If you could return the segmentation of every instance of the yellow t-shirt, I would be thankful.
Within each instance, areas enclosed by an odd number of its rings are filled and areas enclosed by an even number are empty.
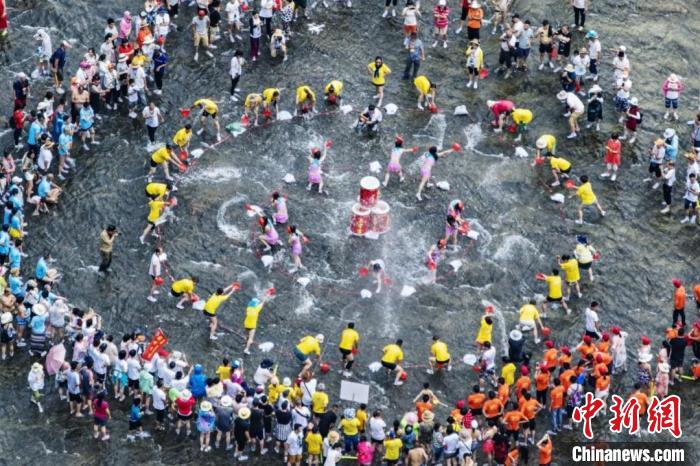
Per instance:
[[[232,374],[232,368],[229,366],[220,365],[215,372],[221,381],[230,379]]]
[[[212,294],[207,300],[204,307],[204,311],[211,315],[215,315],[217,311],[219,306],[224,302],[229,299],[229,296],[226,294],[217,295],[219,294]]]
[[[157,164],[161,164],[171,159],[170,153],[165,146],[164,146],[154,152],[151,156],[152,161]]]
[[[315,337],[309,336],[305,336],[307,337],[302,338],[296,348],[305,355],[314,354],[320,355],[320,345],[318,341]]]
[[[188,144],[192,136],[192,131],[185,128],[182,128],[176,132],[173,138],[173,143],[180,147],[183,147]]]
[[[515,108],[511,115],[514,123],[519,124],[527,124],[531,122],[533,118],[533,115],[531,111],[526,109]]]
[[[252,93],[247,95],[246,99],[244,104],[246,108],[251,108],[257,106],[262,102],[263,98],[260,94]]]
[[[143,66],[148,58],[144,55],[137,55],[132,58],[131,64],[133,65],[135,64],[139,66]]]
[[[151,200],[149,204],[150,211],[147,218],[149,222],[155,223],[160,217],[162,208],[166,205],[166,202],[158,200]]]
[[[426,76],[421,75],[415,78],[414,83],[415,87],[422,93],[420,94],[428,94],[430,91],[430,82]]]
[[[384,440],[385,454],[384,459],[392,461],[398,460],[400,456],[400,452],[403,445],[402,441],[398,438],[392,439],[386,438],[388,439]]]
[[[564,172],[571,168],[571,163],[567,160],[563,158],[555,157],[550,157],[550,166],[554,169]]]
[[[556,275],[552,275],[550,276],[546,276],[545,280],[548,285],[548,297],[550,298],[557,299],[562,298],[562,280],[560,276]]]
[[[549,153],[555,153],[556,139],[553,135],[550,135],[546,134],[539,137],[538,140],[544,140],[546,144],[546,148]]]
[[[146,187],[146,191],[148,195],[153,196],[159,197],[164,196],[167,190],[167,185],[163,183],[148,183]]]
[[[174,282],[171,288],[174,292],[181,293],[186,293],[190,294],[194,292],[195,286],[194,282],[190,279],[182,279]]]
[[[342,331],[340,339],[339,348],[346,350],[352,350],[357,342],[359,341],[359,334],[353,329],[347,328]]]
[[[482,317],[480,324],[480,328],[476,340],[479,343],[492,342],[492,336],[493,324],[489,324],[485,321],[485,317]]]
[[[367,412],[361,409],[357,409],[356,412],[356,418],[359,420],[360,424],[360,430],[364,432],[366,424],[368,417]]]
[[[360,421],[356,417],[351,419],[343,418],[340,423],[340,427],[342,430],[344,435],[349,436],[353,436],[359,434],[359,429],[361,425]]]
[[[505,384],[512,386],[515,382],[515,376],[516,366],[513,362],[504,365],[501,372],[501,376],[505,379]]]
[[[306,437],[305,440],[307,447],[307,451],[309,455],[321,455],[321,450],[323,439],[320,433],[309,432]]]
[[[302,102],[308,98],[313,101],[317,100],[316,99],[315,94],[309,86],[304,85],[298,87],[296,91],[296,103],[298,104]]]
[[[577,190],[577,194],[584,205],[588,205],[592,204],[596,202],[597,198],[592,189],[592,186],[590,182],[586,182],[579,186]]]
[[[383,63],[381,67],[377,70],[376,64],[373,62],[369,64],[369,68],[372,72],[372,83],[377,86],[383,86],[385,83],[385,76],[392,71],[387,65]]]
[[[567,261],[562,263],[561,266],[562,269],[565,273],[565,277],[566,281],[570,283],[580,281],[580,276],[579,269],[577,259],[573,258]]]
[[[383,357],[381,361],[391,364],[396,364],[398,361],[403,360],[404,355],[402,349],[398,345],[394,344],[389,344],[383,348],[383,353],[384,353]]]
[[[451,359],[449,354],[447,344],[439,340],[431,344],[430,352],[435,358],[438,362],[445,362]]]
[[[333,80],[325,86],[324,91],[325,95],[330,93],[330,87],[332,86],[334,90],[334,94],[337,96],[341,95],[343,88],[343,84],[342,82],[337,80]]]
[[[246,314],[244,322],[244,327],[247,329],[253,329],[257,328],[257,323],[259,315],[263,307],[263,303],[259,302],[257,306],[247,306],[246,310]]]
[[[194,102],[195,107],[196,106],[202,105],[203,106],[205,111],[210,114],[214,114],[218,112],[218,108],[217,104],[213,101],[209,99],[199,99]]]
[[[280,90],[277,88],[268,88],[263,91],[263,92],[262,96],[264,100],[268,104],[272,102],[274,94],[276,91],[278,93],[278,97],[279,99]]]
[[[321,414],[325,412],[329,401],[329,397],[325,392],[315,391],[311,399],[312,408],[312,412],[317,414]]]
[[[520,316],[519,319],[522,322],[527,322],[536,321],[539,317],[539,313],[537,309],[534,305],[530,304],[526,304],[520,308],[519,313]]]

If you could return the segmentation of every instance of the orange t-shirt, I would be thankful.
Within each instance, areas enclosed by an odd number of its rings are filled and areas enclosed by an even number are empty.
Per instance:
[[[587,344],[583,343],[578,349],[581,356],[581,359],[585,360],[587,355],[590,354],[594,353],[596,349],[594,345],[592,344]]]
[[[416,411],[418,418],[419,421],[422,421],[422,417],[424,412],[428,410],[432,411],[433,407],[432,403],[420,401],[416,403]]]
[[[608,352],[610,346],[610,342],[608,341],[601,340],[601,341],[596,344],[598,351],[606,353]]]
[[[674,309],[679,310],[680,310],[684,309],[685,305],[685,301],[686,295],[685,288],[682,286],[675,290],[674,297]]]
[[[550,378],[550,374],[548,371],[544,371],[535,376],[536,387],[537,392],[538,391],[542,391],[547,389],[549,385]]]
[[[473,393],[467,397],[467,403],[471,410],[477,410],[482,408],[484,403],[486,399],[486,395],[482,393]]]
[[[564,363],[568,363],[571,364],[572,355],[563,354],[559,357],[559,366],[562,367],[564,366]]]
[[[485,401],[483,405],[483,413],[486,418],[493,418],[498,416],[503,406],[502,402],[497,398]]]
[[[631,397],[635,397],[639,401],[640,407],[640,416],[646,413],[648,401],[648,399],[647,395],[639,391],[637,391],[631,395]]]
[[[696,301],[700,302],[700,284],[698,284],[694,286],[693,290],[694,296]]]
[[[593,374],[592,374],[594,378],[597,378],[601,376],[601,370],[606,370],[607,372],[607,364],[603,363],[599,363],[595,365],[593,370]]]
[[[596,379],[596,389],[600,391],[602,391],[607,390],[610,385],[610,376],[605,375],[607,376],[601,376]]]
[[[696,378],[700,378],[700,365],[697,365],[693,366],[691,370],[692,370],[693,376]]]
[[[502,404],[505,405],[509,397],[510,393],[510,387],[506,384],[501,384],[503,385],[499,385],[497,395]]]
[[[557,364],[558,354],[558,350],[555,348],[551,348],[544,352],[544,359],[547,364],[548,367],[555,367]]]
[[[552,450],[553,446],[551,441],[547,441],[547,443],[539,447],[539,465],[547,465],[551,463],[552,457]]]
[[[550,392],[550,398],[551,400],[550,407],[552,410],[562,408],[563,406],[565,393],[565,389],[562,385],[558,385],[553,388]]]
[[[508,453],[505,463],[505,466],[512,466],[517,463],[517,461],[519,457],[519,451],[516,447]]]
[[[678,333],[676,329],[672,327],[671,328],[667,328],[665,334],[666,339],[670,341],[672,339],[677,337],[678,335]]]
[[[530,389],[531,385],[531,379],[527,376],[522,376],[516,380],[516,393],[517,393],[519,397],[520,395],[523,390],[527,391]]]
[[[505,414],[503,419],[506,425],[507,430],[511,431],[515,431],[519,430],[520,426],[520,422],[527,420],[525,416],[519,411],[509,411],[505,413]]]
[[[529,420],[534,419],[537,413],[537,409],[542,406],[536,399],[532,398],[526,401],[523,405],[521,410],[524,416]]]
[[[582,374],[586,369],[585,366],[577,366],[575,369],[575,374],[578,376]]]
[[[565,391],[568,390],[569,386],[571,385],[570,378],[575,375],[576,375],[575,371],[572,369],[568,369],[561,373],[560,378],[561,386],[563,386]]]

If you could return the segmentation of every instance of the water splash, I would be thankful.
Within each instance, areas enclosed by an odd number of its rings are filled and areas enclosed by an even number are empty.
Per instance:
[[[226,214],[229,207],[235,205],[240,204],[247,199],[247,196],[241,195],[239,194],[223,203],[217,213],[217,226],[220,231],[224,233],[224,235],[230,239],[241,241],[247,241],[247,232],[241,230],[236,226],[226,221]]]

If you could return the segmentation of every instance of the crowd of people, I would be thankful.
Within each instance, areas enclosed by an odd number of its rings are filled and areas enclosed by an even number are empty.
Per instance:
[[[9,123],[15,143],[4,150],[0,183],[5,207],[0,242],[1,357],[12,360],[17,349],[26,348],[34,361],[27,376],[32,401],[41,413],[47,375],[54,377],[53,390],[75,418],[92,417],[94,439],[109,441],[112,414],[128,417],[127,440],[134,441],[158,430],[189,438],[196,429],[200,451],[231,450],[236,462],[268,454],[289,465],[331,465],[352,460],[358,464],[527,465],[532,453],[540,466],[551,464],[555,436],[572,426],[572,413],[589,391],[605,401],[611,392],[612,378],[626,375],[628,334],[621,325],[602,326],[602,305],[593,299],[582,314],[582,339],[571,348],[542,323],[556,306],[571,314],[572,302],[583,298],[581,278],[594,282],[593,268],[600,255],[585,235],[578,235],[569,253],[556,256],[556,267],[535,277],[547,284],[545,301],[531,299],[520,308],[517,327],[510,331],[500,364],[492,332],[496,320],[493,306],[485,307],[475,339],[478,353],[464,360],[479,376],[469,393],[455,393],[447,403],[438,399],[427,381],[404,413],[385,413],[376,407],[333,399],[322,380],[329,369],[323,352],[330,343],[323,334],[305,336],[289,351],[275,350],[299,364],[299,373],[281,374],[271,352],[256,365],[249,362],[253,352],[270,352],[254,339],[260,315],[275,295],[274,288],[248,302],[244,314],[240,358],[224,358],[214,371],[177,350],[167,351],[155,344],[162,335],[148,336],[138,329],[117,338],[104,328],[96,310],[71,308],[55,288],[61,277],[47,250],[31,270],[23,263],[26,208],[35,216],[50,212],[59,201],[62,181],[76,173],[80,154],[99,148],[97,136],[103,114],[123,110],[131,121],[144,123],[150,162],[145,190],[148,201],[147,225],[140,236],[142,245],[156,237],[148,272],[152,281],[147,299],[157,303],[165,280],[179,310],[190,304],[209,321],[209,338],[217,341],[217,311],[241,287],[237,282],[222,286],[205,299],[197,296],[198,277],[172,277],[160,231],[177,205],[177,184],[202,154],[189,145],[212,126],[217,143],[222,143],[219,102],[209,98],[196,99],[183,113],[194,117],[161,143],[164,116],[158,107],[169,65],[168,34],[192,30],[194,61],[230,44],[231,103],[243,102],[243,126],[279,118],[280,89],[268,88],[240,99],[239,81],[246,63],[241,34],[248,23],[250,61],[256,61],[266,40],[273,59],[287,60],[296,23],[307,17],[307,0],[197,0],[184,5],[178,0],[146,0],[140,13],[105,21],[103,42],[79,58],[77,70],[64,70],[67,54],[79,55],[67,40],[53,47],[50,31],[37,29],[37,67],[29,75],[19,72],[13,82],[14,106]],[[530,21],[510,12],[508,0],[491,0],[491,35],[498,33],[501,80],[527,70],[531,43],[538,41],[537,73],[549,70],[558,75],[562,89],[556,96],[567,119],[570,140],[582,133],[579,120],[587,110],[587,130],[600,131],[605,95],[613,95],[615,118],[621,126],[606,142],[602,180],[616,181],[622,161],[622,143],[633,145],[644,114],[633,92],[626,46],[616,46],[609,61],[595,30],[585,30],[588,1],[572,0],[575,24],[554,29],[546,18],[536,30]],[[664,397],[681,379],[700,379],[700,322],[686,323],[686,290],[680,279],[673,279],[673,314],[663,338],[640,337],[633,390],[626,395],[638,400],[645,415],[650,396]],[[467,89],[478,90],[479,81],[487,76],[481,28],[488,23],[479,1],[459,0],[460,16],[452,15],[447,0],[437,0],[432,7],[434,47],[466,42]],[[544,186],[549,194],[561,186],[579,199],[575,224],[583,224],[585,211],[594,206],[602,218],[606,215],[586,173],[574,178],[575,164],[560,154],[554,134],[538,135],[533,167],[554,177]],[[419,1],[409,0],[401,12],[406,63],[402,79],[415,82],[418,111],[437,112],[437,82],[418,72],[425,53]],[[289,219],[285,194],[275,191],[271,197],[272,216],[255,209],[261,230],[258,242],[265,252],[284,244],[275,227],[286,226],[293,271],[303,268],[301,257],[306,237]],[[649,182],[654,190],[663,185],[663,214],[670,213],[681,136],[669,126],[650,148]],[[424,256],[430,283],[435,283],[450,241],[456,246],[469,231],[462,200],[449,203],[443,230]],[[534,113],[505,98],[488,100],[494,134],[514,133],[514,143],[525,143]],[[385,86],[392,71],[379,55],[365,67],[376,93],[371,103],[358,115],[357,129],[374,136],[380,127]],[[697,180],[700,145],[700,117],[690,123],[682,223],[695,223],[700,185]],[[349,321],[337,337],[344,379],[352,376],[361,340],[361,324]],[[402,339],[387,343],[374,370],[385,370],[398,388],[407,378]],[[457,364],[444,340],[437,334],[425,345],[427,380]],[[432,167],[459,146],[445,149],[430,146],[422,156],[417,201],[432,183]],[[667,120],[678,120],[682,80],[670,73],[660,90]],[[308,188],[323,193],[322,164],[333,144],[329,141],[309,155]],[[385,170],[385,187],[395,173],[404,182],[401,154],[418,151],[397,135]],[[101,273],[109,274],[113,249],[120,232],[111,224],[100,233]],[[304,83],[295,90],[295,113],[308,119],[316,112],[316,92]],[[343,82],[333,79],[322,90],[327,106],[342,104]],[[367,264],[380,294],[387,278],[383,260]],[[381,15],[388,20],[397,16],[397,0],[387,0]],[[689,342],[695,358],[687,365],[684,351]],[[691,293],[700,310],[700,283]],[[534,351],[524,346],[531,331]],[[574,50],[571,44],[584,40],[588,45]],[[353,8],[350,0],[339,7]]]

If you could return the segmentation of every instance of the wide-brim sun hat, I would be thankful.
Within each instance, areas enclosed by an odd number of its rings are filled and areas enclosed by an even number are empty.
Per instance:
[[[568,72],[573,72],[574,70],[574,66],[570,63],[565,66],[564,70]]]
[[[219,402],[220,406],[226,408],[231,407],[233,404],[233,400],[230,396],[226,395],[222,396]]]
[[[251,413],[249,408],[245,407],[240,408],[240,409],[238,413],[238,417],[244,420],[246,420],[250,417]]]
[[[556,94],[557,99],[558,99],[562,101],[567,99],[568,93],[564,90],[561,91]]]
[[[664,138],[670,138],[674,136],[676,134],[674,129],[672,128],[666,128],[664,131]]]
[[[179,394],[178,397],[182,400],[189,400],[192,396],[191,392],[187,389],[183,389]]]
[[[32,307],[32,313],[37,316],[43,316],[47,313],[47,309],[45,305],[41,303],[38,303],[33,306]]]
[[[595,84],[588,90],[589,94],[594,93],[600,93],[602,92],[602,88],[599,85]]]
[[[633,106],[637,106],[638,104],[638,99],[636,97],[632,97],[630,100],[630,104]]]
[[[212,406],[211,402],[204,400],[200,405],[200,411],[207,412],[213,411],[212,410],[213,406]]]
[[[519,330],[515,329],[511,331],[509,335],[509,338],[514,341],[520,341],[522,338],[522,334]]]

